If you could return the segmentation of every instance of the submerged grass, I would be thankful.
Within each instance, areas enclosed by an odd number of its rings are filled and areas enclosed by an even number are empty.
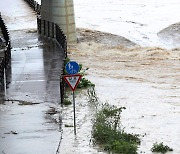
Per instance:
[[[155,142],[157,143],[154,143],[152,148],[151,149],[152,152],[159,152],[164,154],[165,153],[171,151],[173,151],[173,149],[168,146],[163,144],[163,142],[159,143]]]
[[[72,102],[70,100],[66,99],[63,100],[63,105],[67,106],[72,104]]]
[[[92,82],[87,79],[83,77],[82,77],[77,87],[78,88],[86,88],[91,86],[95,86]]]
[[[123,128],[121,128],[121,113],[123,109],[126,109],[123,107],[118,108],[115,106],[111,106],[107,103],[102,106],[102,107],[97,113],[93,122],[93,127],[92,132],[93,142],[102,146],[104,149],[106,151],[123,154],[137,154],[138,143],[139,144],[140,144],[140,140],[138,137],[138,135],[130,134],[124,132]]]

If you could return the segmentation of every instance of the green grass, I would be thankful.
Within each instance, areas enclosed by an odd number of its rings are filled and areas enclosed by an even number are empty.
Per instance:
[[[163,144],[163,142],[159,143],[155,142],[157,143],[154,143],[152,148],[151,149],[152,152],[159,152],[164,154],[165,153],[171,151],[173,151],[173,149],[168,146]]]
[[[95,84],[94,84],[90,81],[87,79],[83,77],[82,77],[77,87],[78,88],[85,88],[93,86],[95,86]]]
[[[67,106],[72,104],[72,102],[70,100],[66,99],[64,99],[63,104],[63,105]]]
[[[140,144],[140,140],[137,135],[125,133],[123,129],[121,128],[121,124],[120,122],[121,116],[120,116],[123,109],[125,109],[124,107],[116,108],[118,107],[107,105],[109,104],[104,104],[102,108],[97,114],[93,123],[93,128],[92,132],[93,142],[102,146],[106,152],[107,151],[122,154],[137,154],[138,143],[139,144]]]

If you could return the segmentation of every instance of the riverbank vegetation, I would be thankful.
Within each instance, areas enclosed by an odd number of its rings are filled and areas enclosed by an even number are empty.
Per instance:
[[[168,146],[163,144],[163,142],[159,143],[155,142],[157,143],[154,143],[152,148],[151,149],[152,152],[159,152],[164,154],[165,153],[173,151],[173,149]]]
[[[96,110],[95,113],[93,121],[92,134],[92,139],[94,144],[98,144],[104,150],[110,152],[128,154],[137,154],[138,145],[140,144],[140,140],[138,135],[134,134],[130,134],[125,132],[123,127],[121,123],[121,112],[126,108],[124,107],[118,107],[107,104],[109,103],[101,104],[99,103],[94,89],[93,87],[88,90],[89,102],[93,104],[94,105]]]
[[[140,140],[138,137],[138,135],[130,134],[126,133],[122,127],[121,129],[121,112],[126,108],[122,107],[118,108],[119,107],[108,105],[110,104],[103,104],[102,107],[97,113],[94,120],[93,125],[92,135],[94,140],[93,141],[103,147],[104,150],[106,151],[118,153],[129,154],[136,154],[137,152],[138,145],[140,144]]]

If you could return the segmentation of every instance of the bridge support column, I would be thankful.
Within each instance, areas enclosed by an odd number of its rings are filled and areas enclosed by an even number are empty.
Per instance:
[[[76,33],[75,22],[74,9],[73,0],[41,0],[41,16],[42,20],[47,20],[55,23],[58,24],[63,31],[67,38],[67,42],[70,43],[78,42],[77,41]]]

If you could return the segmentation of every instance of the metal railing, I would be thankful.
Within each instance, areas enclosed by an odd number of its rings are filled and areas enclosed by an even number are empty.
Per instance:
[[[0,57],[0,91],[4,90],[4,81],[5,83],[4,78],[4,74],[5,72],[4,69],[5,71],[4,67],[5,69],[4,62],[4,58]]]
[[[38,14],[37,19],[37,23],[38,33],[42,35],[52,39],[56,41],[61,46],[63,50],[63,54],[64,56],[63,58],[61,71],[60,82],[61,103],[62,103],[64,99],[65,83],[62,77],[64,74],[64,62],[67,57],[67,42],[66,37],[63,32],[62,30],[56,23],[44,20],[41,19],[40,10],[41,12],[41,5],[40,5],[34,0],[25,0],[36,13]]]
[[[8,74],[5,73],[9,71],[7,70],[10,69],[11,65],[10,67],[11,63],[11,46],[9,34],[8,30],[4,22],[4,21],[1,16],[1,12],[0,14],[0,28],[2,32],[3,36],[3,37],[5,40],[5,45],[3,49],[2,48],[3,52],[1,55],[0,60],[0,88],[1,90],[4,89],[4,85],[5,81],[4,76],[6,75],[7,78]]]
[[[41,5],[39,4],[37,4],[39,3],[34,0],[25,0],[29,5],[36,13],[40,15]]]
[[[67,56],[67,44],[66,37],[63,32],[61,28],[56,24],[52,22],[44,20],[41,19],[41,16],[39,16],[38,15],[37,20],[38,33],[49,38],[56,40],[58,43],[62,48],[64,53],[64,57],[66,60]]]

